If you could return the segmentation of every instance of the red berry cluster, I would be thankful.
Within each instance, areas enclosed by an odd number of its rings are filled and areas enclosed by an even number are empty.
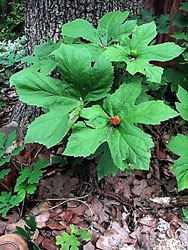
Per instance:
[[[116,126],[119,125],[120,121],[119,117],[116,117],[114,116],[110,118],[110,120],[111,124]]]

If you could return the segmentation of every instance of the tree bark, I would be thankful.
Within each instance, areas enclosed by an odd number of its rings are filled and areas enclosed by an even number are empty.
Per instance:
[[[105,14],[109,12],[119,10],[124,11],[128,10],[132,14],[139,14],[143,8],[144,0],[127,0],[129,1],[121,0],[63,0],[22,0],[22,2],[25,18],[25,34],[27,42],[26,48],[27,50],[27,54],[32,54],[35,45],[42,43],[45,39],[45,37],[49,37],[51,40],[56,41],[61,38],[61,28],[63,24],[73,20],[77,18],[85,18],[95,26],[97,25],[99,19]],[[12,114],[11,121],[15,121],[22,126],[28,126],[36,117],[40,115],[40,109],[33,106],[29,106],[20,102],[18,102]]]

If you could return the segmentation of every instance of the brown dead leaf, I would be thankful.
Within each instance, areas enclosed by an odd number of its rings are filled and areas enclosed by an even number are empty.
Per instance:
[[[176,233],[179,235],[179,239],[182,243],[183,244],[188,248],[188,232],[187,234],[188,230],[188,224],[185,222],[179,222],[180,227],[177,231],[176,229]]]
[[[50,215],[49,211],[46,211],[42,212],[38,215],[35,217],[35,219],[37,223],[37,228],[42,228],[46,227],[46,222],[50,221],[49,220]]]
[[[35,216],[36,216],[45,211],[49,210],[50,206],[49,203],[44,201],[45,202],[41,202],[38,204],[32,209],[31,209],[30,213],[34,215]]]
[[[166,232],[170,227],[170,223],[166,221],[161,218],[159,218],[158,225],[157,226],[157,230],[159,230],[159,232],[163,233],[167,233]]]
[[[38,236],[34,241],[37,246],[39,246],[42,242],[44,240],[44,236],[43,236],[39,234]]]
[[[51,238],[43,238],[45,239],[41,242],[43,243],[41,244],[43,249],[52,250],[56,250],[57,249],[57,245],[55,245],[55,241],[56,241],[54,237],[49,237]]]
[[[22,219],[21,218],[18,222],[10,224],[7,225],[6,228],[5,232],[6,234],[11,233],[13,233],[15,230],[17,226],[23,228],[23,230],[25,225],[26,225],[24,220]]]
[[[167,153],[163,150],[162,152],[160,149],[159,145],[159,141],[154,141],[155,145],[155,151],[157,160],[163,160],[167,159]]]
[[[66,211],[60,214],[59,216],[61,217],[64,222],[70,222],[73,217],[75,213],[71,210],[66,210]]]
[[[95,250],[95,249],[94,245],[90,242],[87,243],[87,244],[83,246],[83,250]]]
[[[17,212],[15,211],[13,211],[13,213],[8,215],[5,217],[3,218],[9,221],[6,222],[9,224],[10,224],[18,222],[20,218]]]
[[[109,220],[109,215],[105,212],[104,207],[102,203],[99,199],[95,198],[91,201],[91,210],[93,211],[94,217],[93,215],[93,220],[99,223],[100,224],[105,221],[108,222]],[[90,213],[89,208],[86,212],[87,216],[90,216]],[[88,210],[89,214],[87,212]]]
[[[125,242],[126,244],[126,240],[129,239],[129,231],[126,230],[119,225],[120,224],[116,222],[112,222],[111,227],[106,230],[104,234],[104,236],[99,237],[98,242],[97,240],[96,246],[100,249],[104,250],[111,249],[115,249],[121,247]]]
[[[135,179],[133,182],[134,187],[132,189],[132,193],[133,193],[138,196],[139,196],[139,197],[144,195],[145,197],[145,191],[146,187],[148,187],[147,181],[143,179],[143,180],[140,181]]]
[[[72,211],[76,214],[80,216],[81,215],[83,215],[87,208],[88,210],[88,208],[85,204],[81,204],[81,205],[74,208],[71,208]]]
[[[171,226],[170,227],[167,231],[168,232],[166,232],[168,237],[171,238],[175,238],[175,228]]]
[[[46,226],[51,229],[62,230],[66,228],[66,226],[59,223],[60,222],[53,221],[49,221],[51,222],[48,222]]]
[[[103,236],[100,236],[96,244],[97,248],[104,250],[113,250],[113,247],[110,246],[108,240],[108,238]]]
[[[8,169],[10,171],[5,177],[3,180],[1,180],[3,184],[0,183],[0,194],[2,191],[6,191],[7,193],[7,188],[5,187],[7,187],[11,190],[13,190],[16,183],[16,180],[18,176],[18,172],[15,167],[12,163],[7,163],[6,165],[6,169]]]
[[[156,222],[157,223],[155,218],[154,217],[150,215],[146,215],[146,216],[140,219],[139,222],[143,225],[145,225],[149,227],[153,227],[156,226]]]
[[[42,199],[43,198],[59,198],[66,197],[74,190],[78,188],[79,181],[77,178],[73,178],[67,174],[61,174],[60,172],[56,172],[56,173],[48,178],[44,179],[43,178],[40,182],[39,191]]]
[[[0,235],[3,235],[5,233],[5,229],[7,225],[7,223],[1,220],[0,221]]]

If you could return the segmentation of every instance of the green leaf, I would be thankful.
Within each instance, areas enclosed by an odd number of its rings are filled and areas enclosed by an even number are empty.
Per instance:
[[[188,219],[188,209],[184,209],[184,207],[182,210],[185,217],[184,216],[184,221],[186,221],[187,223]]]
[[[174,172],[175,172],[178,185],[178,191],[180,191],[186,188],[188,188],[188,137],[184,135],[180,134],[179,134],[175,137],[171,137],[170,141],[167,146],[172,152],[180,156],[182,156],[177,160],[176,160],[173,168]]]
[[[28,168],[26,167],[18,173],[21,175],[18,177],[16,186],[18,186],[22,183],[28,178],[29,178],[29,177],[32,172],[32,168]]]
[[[86,157],[96,152],[97,148],[105,142],[109,144],[110,154],[103,149],[104,154],[99,162],[99,177],[102,177],[111,171],[114,175],[118,168],[123,170],[128,169],[128,170],[137,169],[149,169],[150,153],[150,148],[154,146],[150,136],[146,134],[140,129],[136,127],[133,123],[138,123],[155,124],[166,119],[171,118],[178,114],[160,101],[156,101],[147,102],[136,105],[134,104],[141,91],[141,85],[139,81],[137,81],[128,84],[122,84],[118,90],[113,95],[108,95],[104,102],[103,106],[104,110],[98,105],[83,109],[80,114],[82,118],[86,118],[85,122],[78,122],[73,128],[73,132],[70,138],[64,153],[65,155],[78,156],[82,156]],[[111,125],[110,120],[112,116],[118,116],[120,120],[119,126],[115,127]],[[107,162],[107,157],[108,155],[109,166],[104,169],[103,170],[104,162]],[[162,111],[165,112],[159,115],[158,113]],[[80,148],[79,145],[83,145]],[[112,158],[113,162],[110,160]]]
[[[109,121],[110,118],[109,117],[104,111],[101,106],[97,105],[93,105],[93,106],[89,108],[85,108],[80,112],[80,116],[85,118],[88,119],[89,119],[89,121],[85,121],[87,125],[93,128],[104,128]]]
[[[32,184],[37,183],[39,182],[39,178],[42,176],[42,172],[41,169],[45,167],[50,163],[47,161],[38,160],[33,166],[32,168],[32,172],[28,180],[28,184]]]
[[[106,112],[111,116],[121,116],[121,113],[126,116],[127,116],[128,113],[131,106],[133,106],[137,98],[141,92],[141,87],[140,80],[135,80],[134,82],[127,84],[122,84],[118,90],[112,95],[108,95],[108,96],[104,101],[104,105],[103,105]]]
[[[14,156],[20,153],[24,148],[24,146],[18,146],[18,147],[14,149],[11,153],[11,156]]]
[[[27,56],[23,58],[22,58],[21,62],[23,63],[27,62],[28,63],[33,63],[32,70],[36,71],[40,70],[40,72],[46,75],[50,73],[54,70],[57,65],[57,64],[50,56],[51,53],[55,50],[57,46],[53,46],[48,42],[37,45],[34,48],[34,56]]]
[[[95,44],[99,45],[101,44],[98,33],[94,27],[88,21],[81,19],[77,19],[73,21],[63,25],[62,28],[62,35],[65,36],[76,38],[80,38],[81,37]]]
[[[187,67],[185,68],[183,67],[182,69],[182,64],[180,68],[179,66],[177,70],[170,68],[164,70],[164,77],[166,77],[168,82],[171,83],[171,91],[175,91],[178,92],[178,86],[180,85],[185,89],[187,90],[188,86],[187,84],[188,74]]]
[[[72,224],[70,224],[71,234],[79,235],[79,231],[78,228],[77,228]]]
[[[155,82],[159,82],[160,79],[163,71],[158,69],[160,68],[158,67],[153,67],[148,63],[151,61],[160,61],[162,62],[170,60],[180,55],[184,50],[185,49],[173,43],[163,43],[165,44],[161,44],[153,46],[149,46],[141,48],[141,47],[137,50],[137,54],[136,59],[132,61],[127,58],[126,59],[127,67],[127,71],[132,74],[139,72],[143,74],[146,74],[150,79],[148,80],[152,80]],[[153,75],[151,79],[151,75],[154,69],[156,73],[156,77],[155,79]],[[132,40],[128,45],[132,46]],[[136,50],[135,47],[132,47],[132,50]],[[148,72],[152,71],[151,72],[151,73]]]
[[[54,43],[53,47],[49,42],[46,42],[39,45],[36,45],[34,48],[34,52],[35,56],[40,57],[40,58],[45,57],[49,55],[56,49],[57,45],[57,44]]]
[[[21,194],[12,196],[10,200],[10,205],[11,203],[12,207],[18,206],[20,202],[24,200],[25,196],[25,194],[23,193]]]
[[[67,146],[63,154],[66,155],[78,157],[81,156],[86,157],[94,153],[99,146],[105,141],[108,133],[109,128],[105,127],[93,129],[86,127],[86,126],[83,122],[79,122],[73,126],[73,132],[70,138],[69,139]]]
[[[180,100],[180,103],[176,102],[176,106],[177,110],[181,113],[180,114],[184,120],[188,120],[188,92],[185,90],[180,86],[179,86],[177,95],[179,100]]]
[[[98,163],[97,170],[97,175],[99,179],[99,180],[111,173],[113,176],[117,173],[118,169],[119,168],[115,165],[111,156],[111,153],[107,144],[104,145],[106,145],[104,151],[104,152],[101,157]]]
[[[29,125],[27,134],[25,138],[25,143],[29,143],[36,142],[46,145],[49,148],[55,145],[60,142],[67,132],[67,128],[69,120],[69,114],[67,113],[64,114],[61,107],[55,108],[57,109],[52,110],[46,114],[39,117],[35,119],[35,121]]]
[[[181,3],[181,5],[180,9],[187,11],[188,11],[188,2],[183,2],[185,3]]]
[[[0,213],[2,213],[2,216],[5,217],[8,211],[12,208],[19,205],[19,203],[25,198],[22,196],[18,195],[12,196],[11,192],[7,193],[8,192],[1,192],[0,201]]]
[[[66,94],[67,86],[65,83],[57,79],[43,75],[42,73],[36,72],[32,72],[29,68],[21,71],[13,75],[10,80],[11,84],[16,86],[16,89],[22,101],[27,103],[27,104],[40,106],[48,108],[61,105],[61,104],[65,105],[64,110],[68,111],[72,109],[77,106],[79,100],[77,100],[73,97],[68,94]]]
[[[75,247],[80,246],[80,243],[77,238],[74,234],[69,235],[68,233],[64,232],[63,231],[62,236],[56,236],[56,243],[57,245],[61,245],[63,247],[60,249],[65,250],[69,250],[69,247]],[[77,249],[79,248],[74,248]]]
[[[2,179],[11,171],[9,169],[5,170],[5,169],[1,171],[0,172],[0,179]]]
[[[174,173],[175,172],[178,185],[178,191],[180,191],[184,189],[188,188],[188,155],[185,155],[181,157],[177,160],[176,159],[173,169]],[[187,145],[188,147],[188,144]]]
[[[0,133],[0,148],[3,148],[4,146],[5,140],[6,142],[5,134],[4,133]]]
[[[141,14],[144,19],[147,20],[148,23],[154,21],[155,17],[155,16],[152,15],[152,11],[150,10],[142,10],[140,14]]]
[[[132,36],[131,43],[130,48],[131,46],[131,51],[132,49],[139,50],[141,48],[146,47],[156,36],[157,35],[156,26],[154,22],[149,22],[151,23],[147,23],[140,26],[136,26],[133,31]]]
[[[139,52],[141,56],[148,60],[148,61],[152,61],[154,60],[163,62],[171,60],[176,57],[180,55],[180,54],[186,49],[182,48],[174,43],[170,42],[166,42],[168,43],[158,44],[160,45],[148,46],[148,47],[144,49]]]
[[[27,232],[23,229],[21,227],[17,227],[16,225],[16,231],[15,229],[14,233],[20,235],[24,237],[28,240],[32,240],[31,239],[29,232]]]
[[[188,35],[184,33],[180,32],[174,32],[174,35],[171,36],[179,40],[182,39],[186,40],[187,42],[188,40]]]
[[[163,72],[163,68],[152,65],[150,65],[146,67],[145,70],[145,74],[147,78],[148,81],[152,82],[161,83],[161,80]]]
[[[0,166],[1,166],[10,161],[11,157],[11,155],[10,155],[5,158],[1,158],[0,161]]]
[[[153,45],[147,46],[155,37],[157,33],[156,30],[156,26],[154,22],[149,22],[151,23],[144,24],[140,26],[135,27],[132,34],[132,38],[125,37],[121,41],[121,45],[116,45],[112,47],[107,47],[103,54],[107,56],[110,60],[115,62],[122,61],[126,62],[127,66],[126,70],[133,75],[138,72],[143,74],[147,76],[149,81],[160,82],[163,69],[150,64],[151,61],[162,61],[162,62],[170,60],[180,55],[185,49],[173,43],[166,43],[157,45]]]
[[[37,224],[35,220],[35,218],[36,217],[32,216],[28,219],[25,219],[25,221],[28,227],[29,226],[31,230],[31,231],[35,232],[37,228]]]
[[[159,33],[168,34],[170,29],[169,23],[170,19],[170,15],[166,14],[168,15],[162,15],[156,20],[157,26],[157,30]]]
[[[85,48],[81,48],[69,45],[62,44],[59,49],[54,52],[55,57],[58,63],[58,67],[61,69],[62,78],[66,81],[69,86],[72,86],[72,90],[71,95],[77,98],[81,98],[80,97],[86,101],[95,101],[100,99],[106,96],[112,85],[113,79],[113,68],[109,60],[103,56],[98,57],[97,59],[92,66],[92,56],[90,52]],[[82,63],[79,61],[82,60]]]
[[[88,234],[88,230],[80,230],[80,235],[82,239],[82,240],[89,241],[92,237],[92,235]]]
[[[128,56],[128,55],[130,51],[128,48],[120,45],[114,45],[114,47],[110,46],[112,47],[107,47],[104,53],[103,54],[103,55],[108,57],[110,61],[116,62],[125,61],[125,62],[129,59]]]
[[[136,20],[130,20],[126,21],[122,26],[122,29],[123,35],[128,36],[130,35],[136,26],[137,22]]]
[[[2,157],[6,151],[6,148],[2,150],[0,150],[0,157]]]
[[[103,16],[99,21],[97,30],[100,35],[102,41],[104,45],[107,45],[108,42],[110,42],[110,39],[118,37],[121,33],[124,33],[124,29],[125,30],[122,24],[126,18],[127,18],[129,13],[128,11],[124,12],[118,11],[114,11],[116,12],[110,12]]]
[[[28,184],[26,190],[25,191],[29,194],[34,194],[35,191],[37,187],[37,183],[32,183],[34,184]]]
[[[174,16],[174,20],[172,24],[173,25],[174,25],[178,27],[183,27],[181,28],[187,27],[188,23],[187,18],[188,17],[182,14],[177,12],[177,14],[176,12]]]
[[[174,153],[180,156],[184,156],[188,151],[188,137],[184,135],[180,134],[179,134],[175,137],[171,137],[170,141],[167,146],[168,146],[169,149]]]
[[[108,140],[108,142],[112,157],[115,165],[119,168],[123,170],[131,168],[130,169],[130,170],[135,169],[145,169],[145,170],[149,169],[149,163],[151,155],[150,154],[150,148],[153,147],[153,143],[150,136],[146,134],[140,129],[132,125],[125,121],[121,121],[120,126],[116,129],[115,127],[112,131]]]
[[[12,84],[16,85],[21,100],[28,103],[51,109],[48,113],[36,119],[29,127],[28,132],[26,138],[26,143],[31,142],[38,142],[44,144],[48,147],[50,147],[60,142],[63,137],[68,131],[70,129],[69,124],[69,114],[73,109],[81,107],[80,97],[76,100],[74,96],[71,96],[71,87],[65,83],[57,79],[45,76],[43,74],[36,72],[32,72],[28,69],[20,72],[14,75],[12,79]],[[48,133],[45,133],[47,129]]]
[[[2,193],[1,191],[0,201],[2,204],[5,203],[10,200],[12,194],[11,193],[11,192],[8,193],[3,191]]]
[[[6,140],[6,147],[9,147],[13,145],[13,141],[15,140],[16,136],[16,130],[14,131],[8,135],[8,138]]]
[[[178,114],[178,113],[173,110],[168,106],[166,105],[161,101],[149,101],[151,102],[146,102],[136,105],[129,113],[126,119],[132,122],[133,123],[152,124],[152,125],[156,124],[160,124],[160,122],[179,115]]]

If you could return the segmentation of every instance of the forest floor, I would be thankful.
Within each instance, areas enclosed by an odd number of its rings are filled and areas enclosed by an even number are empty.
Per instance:
[[[65,231],[70,233],[70,224],[74,224],[78,229],[87,229],[93,238],[88,242],[82,241],[80,249],[89,250],[101,249],[104,250],[130,250],[139,249],[148,250],[152,249],[157,250],[173,250],[188,249],[188,223],[183,221],[182,208],[188,207],[188,198],[185,191],[178,194],[176,180],[172,170],[174,161],[177,157],[166,148],[166,143],[173,134],[178,122],[177,118],[168,122],[164,122],[160,125],[154,126],[150,133],[156,146],[152,149],[152,156],[150,164],[150,171],[133,170],[132,175],[127,175],[123,171],[119,171],[115,177],[109,175],[98,182],[96,170],[97,159],[92,161],[84,160],[76,165],[70,164],[62,167],[57,164],[50,164],[45,170],[38,186],[37,192],[22,203],[20,207],[12,209],[8,215],[4,218],[0,218],[0,235],[11,233],[15,230],[16,226],[23,227],[25,224],[24,219],[31,215],[34,215],[37,223],[37,230],[34,238],[37,245],[42,249],[52,250],[59,249],[55,243],[56,239],[55,237],[61,235]],[[61,156],[63,151],[62,144],[47,150],[44,146],[37,144],[27,144],[24,149],[14,160],[16,164],[30,165],[38,159],[47,159],[51,160],[53,156]],[[10,113],[18,99],[13,89],[6,89],[2,98],[8,105],[0,110],[1,128],[9,121]],[[10,162],[8,166],[12,171],[5,183],[12,189],[15,182],[16,174]],[[4,189],[0,186],[0,192]],[[148,127],[145,132],[149,132]],[[20,143],[24,141],[20,138]]]

